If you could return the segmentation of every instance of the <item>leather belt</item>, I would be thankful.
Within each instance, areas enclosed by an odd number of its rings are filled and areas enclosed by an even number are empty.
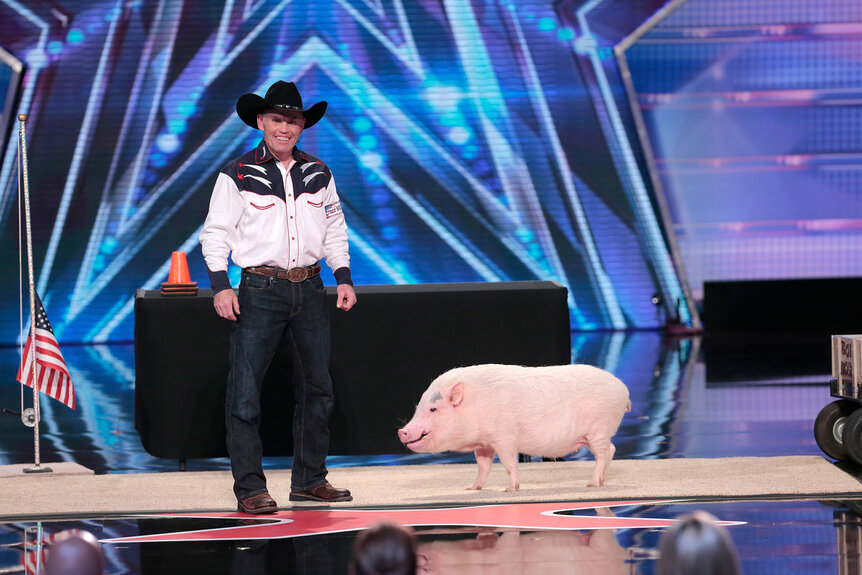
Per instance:
[[[315,264],[311,266],[297,267],[287,269],[270,266],[264,266],[247,267],[243,270],[256,275],[286,279],[294,283],[300,283],[319,274],[321,270],[321,264]]]

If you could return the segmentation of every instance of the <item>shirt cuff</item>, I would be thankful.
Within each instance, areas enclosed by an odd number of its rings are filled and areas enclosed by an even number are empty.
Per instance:
[[[342,267],[334,270],[333,274],[335,278],[338,285],[347,284],[353,286],[353,283],[351,275],[351,271],[349,267]]]
[[[227,289],[231,289],[231,285],[226,270],[220,271],[214,271],[207,269],[210,281],[210,285],[214,295]]]

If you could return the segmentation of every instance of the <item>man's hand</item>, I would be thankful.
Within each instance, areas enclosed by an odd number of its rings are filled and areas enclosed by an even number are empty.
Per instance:
[[[213,299],[216,312],[221,317],[232,321],[236,321],[237,317],[240,313],[239,305],[237,296],[233,289],[225,289],[215,294]]]
[[[339,284],[337,287],[337,299],[336,304],[337,308],[348,311],[353,307],[357,300],[353,287],[348,284]]]

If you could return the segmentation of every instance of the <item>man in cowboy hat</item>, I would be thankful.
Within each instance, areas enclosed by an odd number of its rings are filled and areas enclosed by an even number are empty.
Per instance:
[[[259,434],[261,382],[283,333],[289,331],[296,346],[294,369],[300,369],[303,384],[296,387],[296,407],[293,419],[294,452],[290,501],[352,501],[349,490],[334,488],[326,479],[325,461],[329,447],[328,421],[333,404],[332,384],[329,373],[330,343],[330,322],[319,260],[325,258],[337,282],[337,308],[347,311],[357,302],[351,281],[346,225],[333,177],[326,163],[295,147],[303,130],[317,124],[328,106],[324,100],[305,109],[295,83],[279,81],[269,87],[264,97],[247,93],[237,100],[237,114],[247,125],[263,131],[263,139],[256,148],[227,164],[218,175],[200,238],[214,296],[214,306],[218,315],[234,322],[230,342],[230,369],[227,385],[226,408],[227,442],[239,511],[250,513],[274,513],[278,508],[268,491],[262,467],[262,448]],[[242,270],[238,297],[228,281],[228,254]]]

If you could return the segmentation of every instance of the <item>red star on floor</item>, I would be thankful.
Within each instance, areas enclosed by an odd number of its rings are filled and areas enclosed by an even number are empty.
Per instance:
[[[339,509],[309,509],[295,508],[264,516],[253,517],[242,513],[219,513],[160,515],[154,517],[215,518],[251,520],[252,524],[221,528],[107,539],[102,543],[134,543],[180,541],[274,539],[363,530],[384,519],[392,520],[408,526],[454,526],[491,527],[524,530],[581,530],[647,528],[662,528],[672,525],[676,520],[655,518],[616,517],[605,508],[622,506],[667,504],[673,501],[617,501],[612,502],[515,504],[433,509],[397,509],[375,510]],[[571,515],[564,512],[584,509],[606,509],[605,513],[596,515]],[[733,522],[720,522],[725,525],[740,524]]]

